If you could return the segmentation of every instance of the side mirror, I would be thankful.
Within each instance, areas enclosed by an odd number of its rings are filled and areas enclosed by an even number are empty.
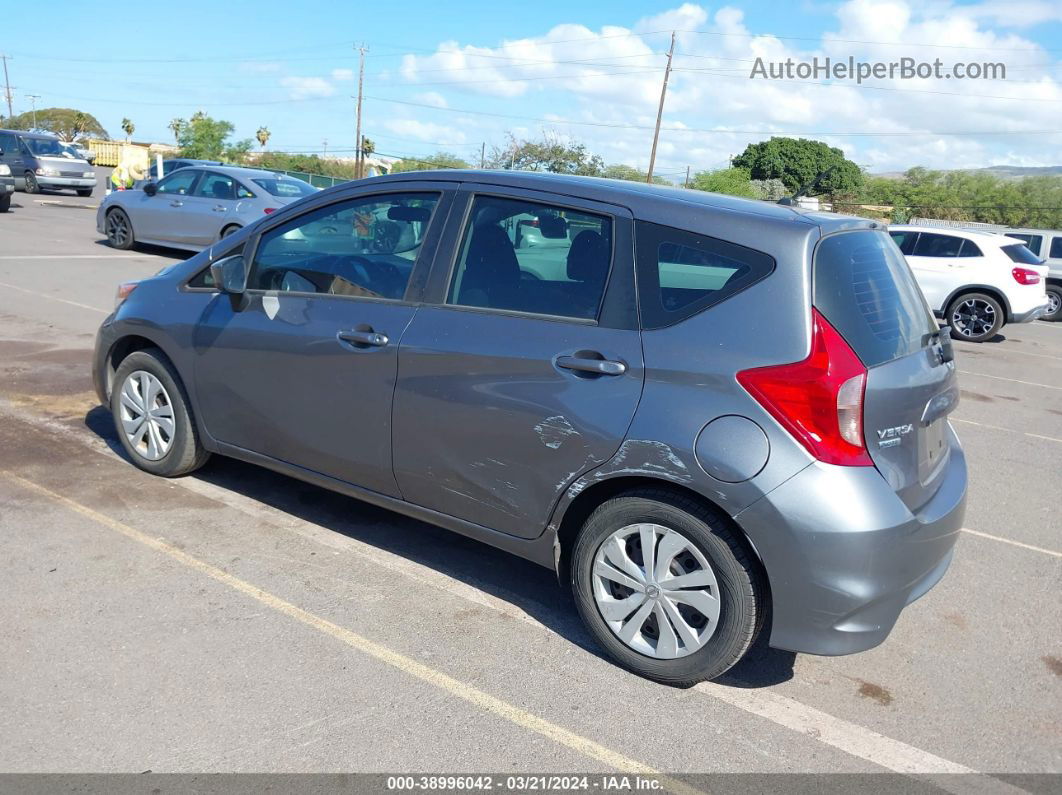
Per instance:
[[[143,191],[146,195],[151,196],[156,195],[157,191],[157,184],[153,182],[148,182],[143,187]]]
[[[243,294],[246,288],[246,274],[243,255],[233,255],[217,261],[211,264],[210,271],[215,287],[224,293],[235,296],[239,296]]]

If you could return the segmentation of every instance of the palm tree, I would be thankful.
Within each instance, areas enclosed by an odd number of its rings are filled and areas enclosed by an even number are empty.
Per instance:
[[[256,136],[259,143],[263,150],[266,146],[271,134],[267,127],[263,126],[257,130]]]
[[[128,143],[132,135],[135,130],[135,125],[131,120],[127,118],[123,118],[121,123],[121,127],[126,134]]]
[[[174,135],[175,139],[175,143],[179,143],[179,136],[186,126],[186,121],[182,118],[173,118],[169,124],[168,127]]]

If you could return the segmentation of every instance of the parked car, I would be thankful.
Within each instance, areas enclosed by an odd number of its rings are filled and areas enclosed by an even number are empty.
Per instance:
[[[1030,323],[1045,313],[1049,305],[1044,284],[1049,270],[1019,239],[993,233],[942,227],[892,225],[889,232],[906,258],[933,311],[950,326],[953,339],[981,342],[993,338],[1006,323]]]
[[[314,193],[317,189],[300,180],[271,172],[247,168],[189,166],[178,170],[157,182],[148,182],[140,189],[111,192],[97,209],[97,230],[106,236],[111,246],[121,249],[131,248],[135,243],[148,243],[198,251],[291,202]]]
[[[1002,234],[1024,241],[1027,247],[1045,263],[1049,269],[1046,284],[1048,307],[1041,319],[1054,322],[1062,321],[1062,231],[1041,229],[1008,229]]]
[[[95,164],[96,154],[85,144],[65,141],[61,141],[61,143],[75,153],[78,158],[83,159],[91,165]]]
[[[7,213],[11,205],[14,189],[14,180],[11,176],[10,168],[4,163],[0,162],[0,213]],[[0,151],[1,156],[3,151]]]
[[[281,209],[152,278],[122,286],[118,306],[98,330],[93,375],[99,398],[110,407],[122,447],[136,467],[167,478],[192,472],[213,453],[239,458],[462,533],[556,570],[594,638],[619,663],[650,678],[679,685],[717,677],[741,659],[766,625],[772,647],[835,656],[881,644],[904,609],[945,575],[963,518],[967,478],[964,454],[947,418],[959,395],[950,339],[939,329],[907,265],[882,224],[694,191],[546,174],[446,170],[398,174],[339,185]],[[523,279],[508,222],[527,217],[562,217],[580,230],[568,246],[549,246],[565,279]]]
[[[79,196],[91,196],[96,185],[95,172],[88,163],[65,145],[54,135],[15,130],[0,130],[0,162],[9,167],[17,188],[21,188],[29,193],[37,193],[45,189],[73,188]]]

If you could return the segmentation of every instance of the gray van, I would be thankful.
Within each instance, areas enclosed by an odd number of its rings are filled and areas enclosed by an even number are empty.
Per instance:
[[[76,150],[64,143],[55,135],[17,130],[0,130],[0,162],[8,166],[15,181],[15,186],[29,193],[37,193],[46,189],[72,189],[80,196],[87,197],[91,195],[96,186],[96,175],[91,165],[85,160],[77,156]]]
[[[1003,233],[1010,237],[1018,238],[1026,242],[1026,246],[1049,266],[1046,289],[1049,305],[1046,313],[1040,319],[1051,321],[1062,321],[1062,231],[1055,230],[1019,228],[1021,229],[1008,229]]]
[[[948,418],[959,396],[950,340],[938,327],[902,254],[881,223],[676,188],[553,174],[449,170],[404,173],[345,183],[285,205],[198,254],[120,291],[121,302],[98,330],[92,375],[128,460],[147,472],[171,478],[193,472],[213,454],[241,459],[464,534],[551,568],[571,593],[590,634],[620,665],[659,681],[683,685],[720,676],[746,654],[761,631],[771,647],[827,655],[854,653],[882,643],[905,608],[945,576],[962,523],[967,483],[965,456]],[[551,245],[518,245],[515,229],[543,230]]]

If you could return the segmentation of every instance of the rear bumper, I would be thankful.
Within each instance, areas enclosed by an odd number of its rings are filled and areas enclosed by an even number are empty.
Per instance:
[[[965,458],[954,432],[949,428],[950,458],[937,494],[916,514],[911,513],[876,469],[869,467],[839,467],[817,463],[811,465],[734,517],[748,535],[765,566],[772,593],[773,617],[770,646],[793,651],[826,655],[850,654],[872,648],[886,639],[904,607],[930,590],[945,575],[964,516],[967,478]]]
[[[1011,312],[1007,322],[1011,324],[1015,324],[1031,322],[1046,314],[1048,307],[1048,302],[1045,300],[1041,305],[1034,307],[1023,312]]]

